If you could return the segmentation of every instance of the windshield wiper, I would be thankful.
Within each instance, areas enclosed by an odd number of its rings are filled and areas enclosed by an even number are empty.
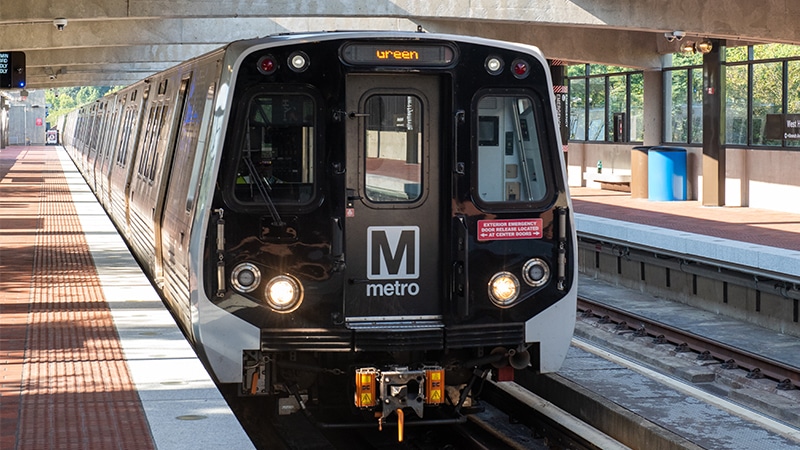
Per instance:
[[[284,226],[285,224],[282,220],[268,192],[271,188],[259,175],[254,164],[248,154],[243,159],[248,169],[252,183],[254,183],[265,202],[269,210],[273,220],[272,226]]]

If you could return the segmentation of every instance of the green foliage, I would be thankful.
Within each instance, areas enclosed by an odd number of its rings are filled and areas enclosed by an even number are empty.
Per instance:
[[[676,53],[672,55],[672,67],[698,66],[703,64],[702,54],[696,53],[686,53],[682,52],[680,53]]]
[[[59,117],[85,104],[90,103],[106,95],[117,91],[122,88],[121,86],[107,87],[83,86],[85,87],[73,87],[49,89],[45,91],[45,101],[48,106],[47,121],[50,126],[55,126]]]
[[[785,58],[800,57],[800,46],[787,44],[762,44],[762,45],[753,45],[753,59],[772,59]]]
[[[581,77],[586,75],[586,64],[579,64],[577,65],[571,65],[567,66],[566,71],[566,77]]]

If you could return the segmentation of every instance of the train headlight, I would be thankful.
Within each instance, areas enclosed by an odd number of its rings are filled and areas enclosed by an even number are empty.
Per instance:
[[[304,52],[298,51],[291,54],[288,59],[288,64],[291,69],[296,72],[303,72],[308,68],[310,64],[308,56]]]
[[[489,282],[488,291],[490,299],[499,307],[508,307],[512,305],[517,298],[519,293],[519,281],[512,273],[503,271],[496,273]]]
[[[244,293],[251,292],[257,288],[261,281],[261,274],[259,269],[251,263],[241,263],[234,268],[231,274],[231,285],[238,291]]]
[[[485,67],[488,73],[492,75],[496,75],[502,72],[504,65],[504,63],[502,59],[496,56],[489,56],[485,62]]]
[[[270,307],[279,312],[290,312],[296,309],[302,301],[303,295],[303,288],[299,281],[294,278],[287,275],[280,275],[271,279],[267,284],[265,289],[266,299]]]
[[[550,277],[550,268],[544,260],[535,257],[534,259],[528,260],[523,267],[522,273],[523,279],[530,287],[539,287],[547,283]]]

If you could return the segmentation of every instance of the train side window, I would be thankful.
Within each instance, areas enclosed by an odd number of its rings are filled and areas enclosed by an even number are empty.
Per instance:
[[[197,144],[196,146],[198,154],[194,157],[185,208],[188,213],[192,210],[199,185],[200,175],[202,171],[206,153],[206,149],[210,133],[210,125],[212,114],[214,110],[214,99],[216,84],[212,82],[208,89],[203,109],[203,114],[201,123],[197,138]]]
[[[314,151],[316,134],[315,127],[316,120],[314,99],[309,95],[298,93],[258,93],[250,100],[248,108],[248,120],[244,122],[245,128],[242,132],[242,151],[237,170],[235,195],[239,201],[247,203],[255,202],[259,203],[263,202],[256,179],[261,180],[273,202],[280,203],[306,204],[312,199],[315,167],[314,160]]]
[[[133,104],[125,109],[125,115],[123,119],[121,137],[118,143],[119,149],[118,149],[116,161],[118,165],[122,166],[126,165],[130,143],[132,139],[131,136],[135,126],[135,121],[138,114],[138,109],[136,104]]]
[[[477,190],[480,200],[487,202],[535,202],[543,200],[547,194],[542,149],[535,115],[534,100],[528,96],[498,95],[487,95],[480,98],[478,105],[478,118],[476,122],[478,141],[477,156]]]
[[[422,172],[421,157],[423,137],[422,130],[422,104],[419,98],[409,95],[374,95],[367,99],[365,105],[367,116],[366,128],[365,189],[367,197],[371,202],[410,202],[418,200],[422,194]]]
[[[138,169],[139,175],[150,182],[154,181],[156,169],[159,161],[158,148],[159,141],[162,135],[168,131],[168,105],[159,104],[152,107],[148,118],[146,134]]]

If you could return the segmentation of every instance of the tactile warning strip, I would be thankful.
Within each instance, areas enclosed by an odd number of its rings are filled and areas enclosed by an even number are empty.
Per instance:
[[[0,399],[2,406],[0,417],[0,449],[110,449],[148,449],[154,447],[141,402],[132,384],[109,309],[104,297],[67,183],[62,173],[56,147],[10,147],[0,151],[0,198],[4,204],[0,211],[0,322]]]

